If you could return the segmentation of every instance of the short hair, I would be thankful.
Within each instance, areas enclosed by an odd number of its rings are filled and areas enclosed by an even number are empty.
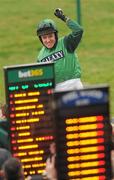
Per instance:
[[[11,154],[10,151],[6,150],[8,149],[0,148],[0,168],[1,170],[2,166],[5,162],[6,161],[10,158],[11,158]]]
[[[10,180],[24,180],[24,171],[23,170],[21,161],[17,158],[12,158],[14,157],[10,158],[4,163],[3,168],[5,179]]]

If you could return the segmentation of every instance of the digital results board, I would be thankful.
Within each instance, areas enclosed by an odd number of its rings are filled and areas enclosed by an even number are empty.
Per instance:
[[[42,173],[44,169],[45,165],[45,161],[48,154],[48,147],[50,143],[53,139],[53,129],[52,114],[51,110],[49,106],[51,99],[52,90],[54,87],[54,68],[53,63],[43,63],[39,64],[31,64],[14,66],[4,67],[5,77],[6,100],[8,107],[8,118],[10,129],[10,137],[11,151],[14,157],[18,157],[21,161],[23,163],[25,175],[37,175]]]
[[[55,93],[55,101],[56,105],[55,116],[56,138],[57,150],[57,167],[58,179],[71,180],[111,180],[111,159],[110,154],[112,142],[111,137],[112,133],[109,114],[109,89],[107,86],[99,87],[89,88],[84,89],[70,92],[61,92]]]

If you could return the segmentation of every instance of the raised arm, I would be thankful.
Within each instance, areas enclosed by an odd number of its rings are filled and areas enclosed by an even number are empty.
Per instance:
[[[65,15],[64,14],[62,10],[60,9],[56,9],[54,15],[55,13],[55,17],[56,16],[65,22],[67,26],[71,31],[72,32],[64,37],[64,41],[66,49],[70,52],[74,52],[78,45],[82,37],[83,32],[83,28],[75,21],[71,20],[70,18]]]

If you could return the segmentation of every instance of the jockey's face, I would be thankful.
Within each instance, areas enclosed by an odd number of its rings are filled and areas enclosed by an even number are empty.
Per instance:
[[[54,47],[52,46],[54,46],[56,42],[55,33],[49,33],[51,34],[42,35],[41,38],[42,42],[44,45],[46,47],[50,49]]]

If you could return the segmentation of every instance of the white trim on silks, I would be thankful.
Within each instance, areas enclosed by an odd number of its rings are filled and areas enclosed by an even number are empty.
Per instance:
[[[83,85],[80,79],[81,78],[76,78],[78,79],[71,79],[60,83],[56,84],[55,90],[56,92],[59,91],[66,91],[70,90],[83,89]]]

